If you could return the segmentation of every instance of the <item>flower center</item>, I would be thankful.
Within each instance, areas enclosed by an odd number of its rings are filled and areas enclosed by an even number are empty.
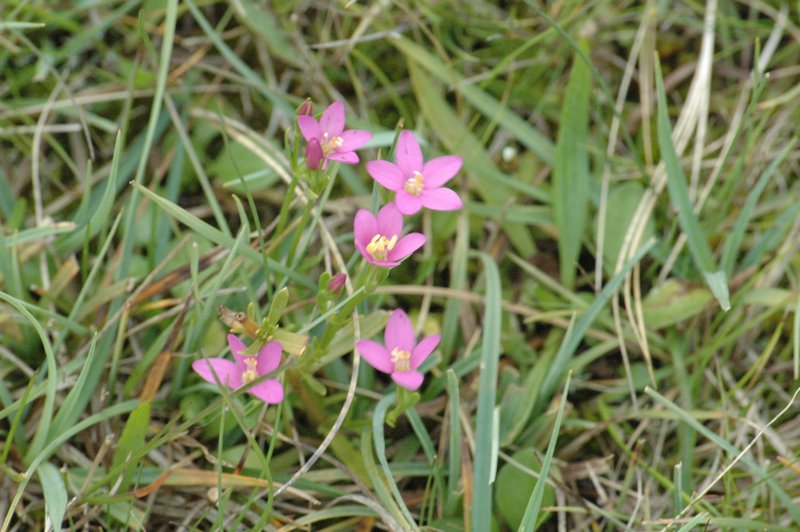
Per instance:
[[[394,365],[396,372],[405,372],[410,370],[410,361],[411,355],[408,351],[404,351],[399,348],[394,348],[391,352],[391,361]]]
[[[336,149],[342,146],[344,142],[342,137],[336,136],[329,138],[329,133],[324,133],[320,143],[324,156],[327,156],[335,152]]]
[[[404,188],[406,192],[414,196],[419,196],[424,189],[423,176],[419,171],[414,171],[413,174],[415,176],[406,180]]]
[[[398,240],[397,234],[390,238],[376,233],[366,247],[367,252],[377,261],[386,261],[388,256],[388,252],[394,248]]]
[[[241,380],[243,385],[251,382],[257,379],[258,375],[256,371],[257,361],[256,357],[252,356],[249,356],[244,359],[247,369],[242,374]]]

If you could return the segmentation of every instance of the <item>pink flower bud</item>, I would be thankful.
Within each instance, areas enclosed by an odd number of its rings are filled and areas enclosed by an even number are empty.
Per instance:
[[[297,112],[297,116],[313,116],[313,107],[310,99],[306,99],[302,105],[299,108]]]
[[[338,293],[342,288],[346,282],[347,276],[345,273],[338,273],[333,276],[327,285],[327,290],[334,295]]]
[[[315,138],[308,141],[305,153],[306,165],[312,170],[317,170],[322,162],[324,155],[320,142]]]

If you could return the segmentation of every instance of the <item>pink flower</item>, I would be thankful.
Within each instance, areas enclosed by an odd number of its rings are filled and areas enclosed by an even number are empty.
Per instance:
[[[402,215],[394,203],[389,203],[378,212],[377,217],[364,208],[357,212],[354,221],[355,246],[366,260],[375,265],[383,267],[393,267],[398,265],[401,261],[423,245],[426,241],[426,237],[420,233],[411,233],[402,237],[403,223]]]
[[[396,164],[382,160],[371,161],[366,164],[367,171],[376,181],[386,188],[395,192],[395,200],[401,213],[405,215],[415,214],[423,207],[434,210],[445,211],[457,210],[463,207],[462,201],[454,191],[442,186],[457,174],[463,162],[461,157],[452,155],[437,157],[425,163],[418,143],[413,134],[406,130],[401,133],[397,143],[395,159]]]
[[[397,309],[391,315],[386,326],[384,336],[385,346],[371,340],[359,340],[356,344],[356,348],[364,359],[377,370],[390,375],[395,383],[411,391],[416,390],[422,384],[423,376],[417,369],[428,356],[438,345],[441,338],[439,334],[426,337],[418,343],[415,342],[414,330],[408,317],[402,309]]]
[[[349,164],[357,164],[360,158],[353,152],[368,142],[372,137],[372,133],[364,130],[344,130],[345,120],[345,112],[343,103],[335,100],[323,113],[319,121],[310,116],[302,115],[297,116],[297,123],[305,139],[310,142],[314,139],[319,142],[325,161],[322,168],[326,167],[328,159]]]
[[[198,360],[192,363],[192,369],[205,380],[213,384],[219,383],[235,390],[243,385],[252,382],[261,376],[276,370],[280,363],[282,350],[281,343],[276,341],[268,343],[254,356],[246,356],[240,354],[246,347],[237,336],[230,333],[227,337],[235,362],[222,358],[211,358]],[[269,404],[277,404],[283,400],[284,392],[282,384],[274,379],[268,379],[249,388],[248,392]]]

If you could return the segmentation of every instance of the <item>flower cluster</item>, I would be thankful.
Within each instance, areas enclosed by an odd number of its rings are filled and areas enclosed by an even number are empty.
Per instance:
[[[354,245],[368,264],[380,268],[393,268],[425,244],[427,237],[417,231],[403,235],[404,217],[418,213],[423,207],[431,210],[450,211],[462,208],[462,201],[454,191],[443,186],[458,173],[462,165],[462,158],[452,155],[441,156],[425,161],[419,143],[410,131],[402,131],[399,136],[395,151],[395,162],[376,160],[367,162],[366,170],[374,180],[394,194],[393,201],[383,206],[376,215],[365,209],[359,209],[354,218]],[[408,390],[418,390],[424,379],[419,367],[440,342],[440,335],[427,336],[417,343],[412,323],[404,310],[396,309],[391,315],[385,328],[383,344],[367,339],[358,340],[354,346],[364,359],[378,371],[388,374],[396,384]],[[343,103],[335,100],[322,114],[319,120],[314,118],[311,103],[307,100],[298,112],[297,127],[307,143],[304,152],[306,166],[314,172],[325,171],[330,161],[356,165],[360,160],[355,151],[370,141],[372,134],[368,131],[345,128],[345,112]],[[233,389],[237,389],[275,371],[281,363],[282,345],[275,341],[267,343],[254,355],[247,354],[247,348],[237,336],[229,333],[228,342],[235,362],[220,357],[196,360],[192,367],[204,380]],[[285,394],[280,381],[269,378],[248,387],[248,392],[268,404],[278,404]],[[345,283],[344,273],[329,279],[326,293],[335,294]]]
[[[424,207],[432,210],[451,211],[464,207],[461,198],[452,190],[443,186],[458,173],[462,165],[462,158],[452,155],[437,157],[425,162],[419,143],[410,131],[401,131],[395,150],[395,162],[377,160],[366,162],[366,170],[373,179],[394,194],[394,201],[383,206],[376,215],[365,209],[359,209],[354,218],[354,246],[368,263],[383,268],[394,267],[426,243],[426,236],[416,231],[403,236],[404,216],[418,213]],[[377,370],[390,375],[395,383],[409,390],[416,390],[422,384],[423,376],[417,369],[424,360],[439,345],[440,335],[428,336],[416,344],[413,327],[406,313],[398,308],[392,314],[385,328],[384,345],[371,340],[358,340],[356,348],[364,359]],[[309,116],[298,116],[298,123],[308,143],[307,158],[313,143],[323,141],[343,129],[343,105],[335,101],[323,114],[319,124]],[[348,163],[358,162],[358,157],[353,154],[345,158],[333,159]],[[339,149],[355,149],[355,142],[343,142]],[[341,112],[342,120],[334,122],[330,117],[338,117]],[[362,134],[358,140],[368,138]]]

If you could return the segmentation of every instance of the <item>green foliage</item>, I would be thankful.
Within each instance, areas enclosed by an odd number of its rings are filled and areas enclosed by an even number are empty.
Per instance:
[[[797,41],[792,17],[756,2],[661,3],[565,2],[310,2],[106,0],[101,2],[11,1],[4,3],[0,32],[0,476],[0,529],[84,529],[239,528],[529,530],[557,519],[569,529],[670,529],[795,530],[800,524],[795,398],[800,370],[800,182],[797,178]],[[369,178],[364,161],[390,159],[401,128],[415,131],[427,160],[448,153],[463,157],[463,168],[448,185],[465,201],[461,212],[425,212],[406,219],[406,229],[427,234],[426,246],[388,274],[362,268],[353,243],[353,214],[393,199]],[[418,391],[399,394],[389,378],[356,364],[355,341],[380,338],[393,308],[406,308],[419,335],[442,334],[441,342],[422,367],[426,379]],[[190,367],[196,359],[227,356],[225,337],[232,330],[256,353],[269,337],[285,347],[277,372],[287,394],[282,404],[266,406],[244,390],[222,390],[199,379]],[[317,116],[333,99],[345,102],[348,126],[374,132],[357,165],[330,164],[324,173],[308,172],[294,113],[309,98]],[[345,272],[349,285],[328,291],[330,278]]]

